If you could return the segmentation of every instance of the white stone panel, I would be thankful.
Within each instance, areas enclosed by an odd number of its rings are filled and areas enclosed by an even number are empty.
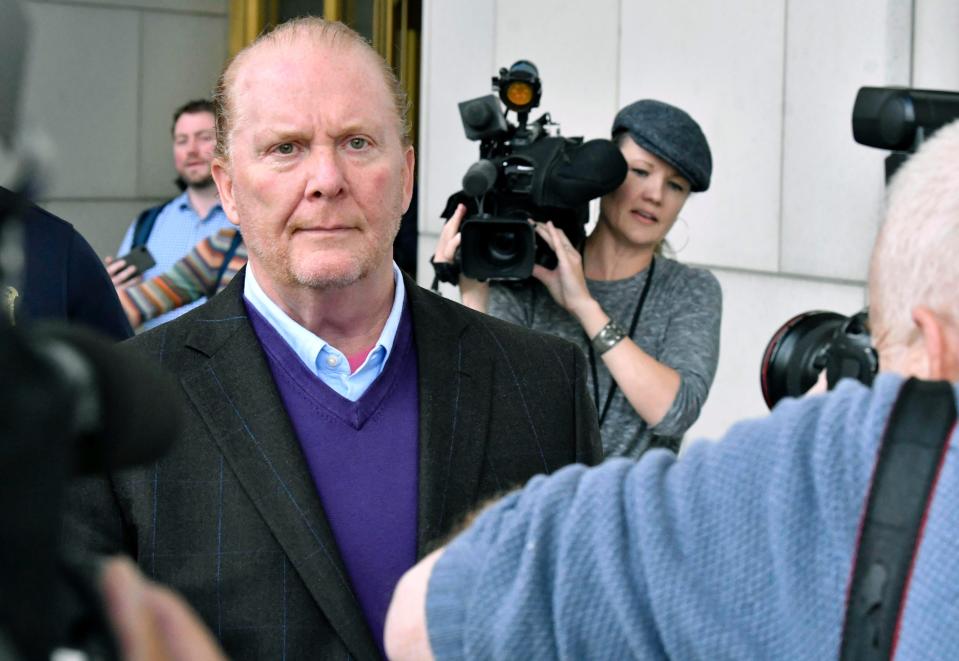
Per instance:
[[[552,119],[560,124],[561,133],[568,136],[609,137],[609,128],[617,109],[618,67],[619,0],[593,0],[586,8],[581,2],[546,0],[529,0],[522,2],[498,0],[496,20],[496,67],[508,67],[518,59],[530,60],[537,66],[543,86],[543,94],[539,108],[530,113],[533,120],[543,112],[549,112]]]
[[[912,73],[912,86],[925,89],[959,90],[959,3],[954,0],[915,0],[915,18]]]
[[[788,21],[784,132],[782,270],[819,276],[861,280],[865,278],[869,251],[875,235],[884,187],[883,162],[886,152],[854,143],[851,131],[851,111],[859,87],[908,84],[910,68],[911,4],[908,0],[851,0],[841,3],[823,0],[788,3]]]
[[[722,435],[732,423],[742,419],[764,415],[767,411],[760,388],[760,368],[764,350],[776,331],[796,314],[816,310],[832,311],[847,315],[855,313],[864,305],[865,295],[863,286],[783,277],[771,275],[713,269],[723,289],[723,314],[720,359],[716,378],[699,419],[686,434],[686,443],[701,437],[715,439]]]
[[[50,137],[56,152],[53,187],[46,192],[47,197],[97,197],[130,196],[135,192],[137,136],[138,44],[138,12],[82,6],[33,3],[26,6],[32,32],[25,83],[22,123],[27,127],[35,127]]]
[[[143,209],[157,204],[162,200],[154,199],[128,199],[124,200],[98,200],[94,201],[76,200],[59,200],[39,203],[43,208],[71,223],[84,237],[101,257],[114,255],[129,225]]]
[[[422,8],[423,30],[421,59],[420,138],[418,157],[419,229],[421,233],[436,236],[443,222],[439,217],[449,195],[461,189],[462,176],[478,156],[478,144],[465,139],[458,109],[459,102],[488,94],[496,65],[494,58],[494,33],[496,4],[494,0],[475,0],[465,3],[424,0]],[[432,281],[432,268],[419,268],[418,272],[421,282]]]
[[[680,215],[689,223],[689,241],[681,259],[705,263],[768,270],[778,269],[781,148],[784,3],[761,0],[738,0],[734,2],[702,2],[698,0],[677,0],[667,3],[647,1],[622,2],[619,106],[641,98],[656,98],[686,109],[701,125],[711,145],[714,165],[712,185],[709,191],[692,197]]]
[[[172,182],[176,175],[172,164],[170,127],[174,110],[190,99],[211,98],[214,85],[227,56],[227,23],[223,18],[172,13],[142,12],[143,32],[141,92],[142,106],[140,121],[141,149],[139,163],[139,196],[171,197],[179,193]]]

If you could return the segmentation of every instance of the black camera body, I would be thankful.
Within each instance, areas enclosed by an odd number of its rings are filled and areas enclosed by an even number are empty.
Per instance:
[[[891,151],[885,162],[885,176],[887,183],[895,172],[922,143],[941,127],[959,118],[959,92],[892,87],[866,87],[859,88],[854,104],[852,115],[852,128],[855,141],[861,144]]]
[[[530,123],[529,112],[540,103],[541,89],[537,68],[531,62],[520,60],[491,80],[497,93],[461,102],[459,108],[466,138],[480,142],[480,159],[469,168],[463,179],[463,189],[449,198],[443,217],[449,219],[459,203],[463,203],[468,211],[460,228],[462,239],[458,259],[462,272],[469,277],[481,280],[525,280],[531,276],[534,263],[553,268],[556,263],[555,256],[545,243],[537,239],[529,220],[550,221],[564,231],[574,245],[579,245],[585,237],[589,200],[616,189],[626,176],[626,164],[617,147],[608,140],[583,141],[581,137],[570,138],[549,134],[553,125],[548,112]],[[512,109],[517,115],[517,124],[510,123],[506,116]],[[441,279],[450,280],[445,271],[438,274]]]

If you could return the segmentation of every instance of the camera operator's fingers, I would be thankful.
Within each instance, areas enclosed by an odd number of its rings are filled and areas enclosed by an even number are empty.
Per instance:
[[[441,263],[454,261],[456,250],[461,241],[461,235],[458,233],[451,236],[441,234],[438,238],[433,258],[433,263]]]
[[[547,224],[531,220],[529,221],[533,228],[535,233],[545,242],[550,249],[556,252],[556,245],[553,236],[549,233]]]
[[[450,262],[454,260],[455,256],[455,252],[460,243],[461,238],[459,231],[460,225],[466,213],[466,208],[464,204],[459,204],[450,219],[445,223],[441,229],[434,255],[434,262]]]
[[[581,257],[578,251],[572,244],[564,232],[558,228],[551,221],[547,223],[546,230],[551,240],[550,244],[556,254],[559,265],[564,271],[574,271],[581,270]]]
[[[558,275],[556,270],[550,269],[538,264],[534,264],[532,274],[532,276],[546,286],[548,290],[552,291],[554,285],[557,281]]]
[[[456,251],[461,244],[462,238],[462,233],[456,233],[447,243],[447,261],[454,261]]]

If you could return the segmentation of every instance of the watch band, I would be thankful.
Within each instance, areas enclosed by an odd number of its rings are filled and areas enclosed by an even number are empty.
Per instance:
[[[591,340],[591,344],[596,354],[600,356],[607,352],[628,335],[615,321],[611,319]]]

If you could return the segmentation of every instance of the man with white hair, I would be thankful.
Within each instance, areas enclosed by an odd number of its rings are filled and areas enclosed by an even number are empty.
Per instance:
[[[943,401],[955,404],[959,367],[959,122],[939,130],[904,166],[890,187],[885,221],[876,243],[869,274],[870,319],[881,372],[871,389],[849,379],[825,395],[783,400],[767,418],[735,424],[720,443],[695,443],[681,459],[654,449],[636,463],[612,459],[597,468],[570,467],[550,477],[535,479],[479,516],[468,530],[406,574],[397,588],[387,621],[387,649],[393,659],[578,658],[835,659],[842,639],[845,607],[863,514],[887,420],[906,376],[949,382]],[[901,658],[953,658],[959,646],[959,575],[954,558],[959,545],[959,463],[954,425],[925,514],[892,645]],[[900,497],[916,485],[901,485]]]
[[[283,24],[237,55],[221,76],[215,100],[217,145],[212,170],[226,215],[241,231],[249,256],[246,269],[205,305],[130,342],[130,348],[156,358],[179,379],[184,398],[185,431],[171,452],[153,466],[113,474],[75,495],[67,538],[72,545],[100,553],[128,552],[150,578],[178,589],[197,610],[232,659],[374,659],[382,656],[383,621],[396,580],[477,504],[536,475],[575,462],[596,463],[602,457],[595,411],[586,388],[585,358],[574,345],[495,320],[430,293],[402,275],[392,259],[392,243],[411,198],[414,166],[402,90],[385,61],[357,34],[342,24],[307,17]]]

